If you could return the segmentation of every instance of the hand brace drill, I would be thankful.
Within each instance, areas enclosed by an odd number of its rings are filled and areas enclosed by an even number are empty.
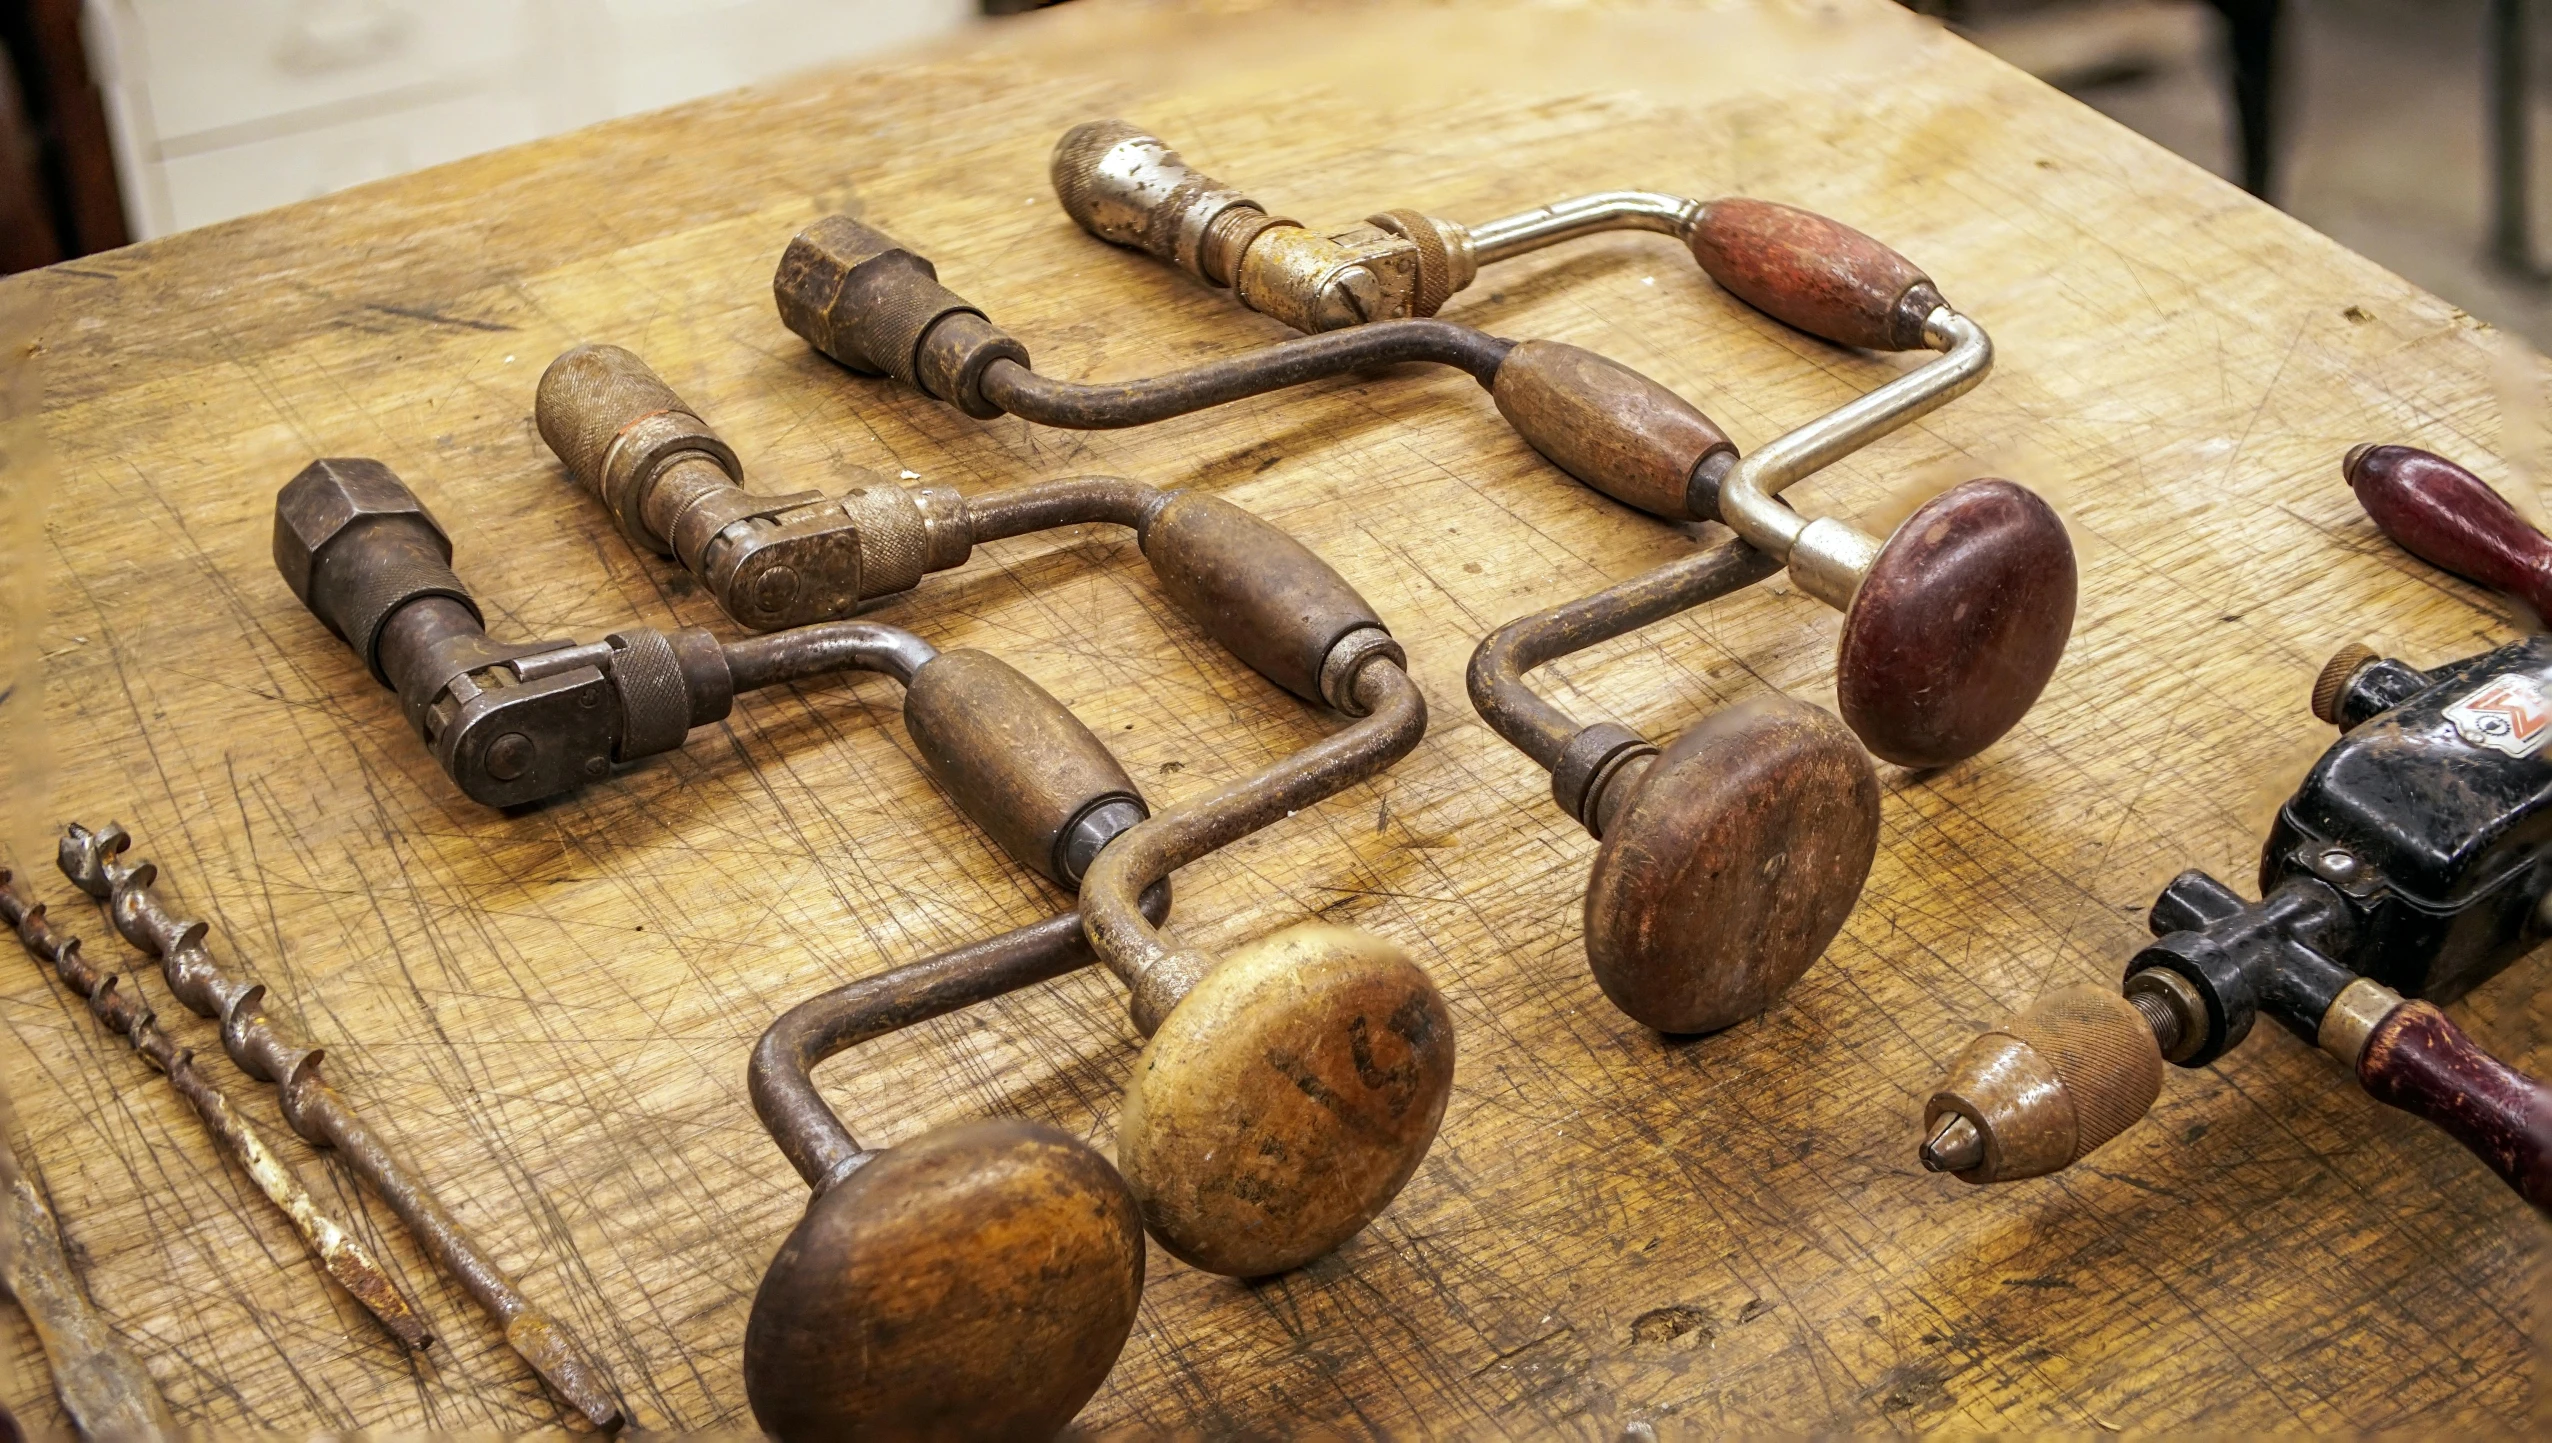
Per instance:
[[[2038,1176],[2066,1168],[2135,1123],[2158,1097],[2164,1061],[2195,1069],[2229,1053],[2263,1012],[2340,1062],[2372,1097],[2439,1125],[2538,1208],[2552,1208],[2552,1091],[2477,1048],[2435,1004],[2456,999],[2552,934],[2552,760],[2552,636],[2542,634],[2425,670],[2351,644],[2333,656],[2313,687],[2312,712],[2342,732],[2280,811],[2263,848],[2256,903],[2199,870],[2174,878],[2151,908],[2153,942],[2128,961],[2120,996],[2089,985],[2058,990],[1966,1047],[1926,1106],[1923,1165],[1977,1184]],[[2543,608],[2552,601],[2552,544],[2467,470],[2406,446],[2361,446],[2347,456],[2343,472],[2378,525],[2415,555]]]
[[[1742,197],[1703,202],[1650,192],[1610,192],[1564,202],[1474,228],[1400,209],[1327,237],[1269,214],[1249,197],[1191,169],[1161,140],[1112,119],[1068,131],[1052,154],[1052,182],[1067,212],[1091,235],[1152,254],[1299,330],[1401,338],[1402,358],[1469,364],[1516,431],[1562,469],[1613,498],[1671,521],[1719,520],[1762,553],[1786,563],[1803,590],[1848,614],[1837,665],[1843,717],[1880,757],[1909,766],[1938,766],[1981,751],[2026,712],[2058,658],[2071,621],[2071,547],[2043,502],[2007,481],[1973,482],[1937,497],[1882,542],[1835,518],[1804,519],[1776,498],[1793,483],[1973,389],[1992,366],[1991,339],[1908,260],[1866,235],[1807,211]],[[1482,265],[1606,229],[1623,227],[1674,234],[1722,287],[1778,320],[1837,345],[1892,351],[1936,349],[1942,357],[1742,458],[1717,425],[1653,380],[1580,348],[1550,341],[1507,342],[1427,318]],[[1261,360],[1322,355],[1348,338],[1318,335],[1259,352]],[[1004,400],[1025,383],[993,362],[984,369],[985,399],[1037,420]]]
[[[678,748],[692,728],[725,718],[736,694],[845,671],[887,674],[905,686],[905,721],[929,770],[1012,856],[1068,886],[1076,882],[1104,844],[1143,818],[1141,801],[1112,758],[1035,683],[985,652],[940,652],[911,632],[866,622],[836,621],[728,643],[700,628],[623,628],[599,642],[499,642],[485,633],[478,604],[450,567],[451,543],[437,522],[395,474],[376,460],[341,458],[313,462],[277,494],[276,564],[297,595],[401,700],[403,712],[445,771],[471,799],[498,808],[534,802],[607,775],[614,764]],[[1064,759],[1045,789],[1030,784],[1013,759],[1043,748]]]
[[[1105,843],[1081,883],[1081,911],[866,979],[800,1004],[765,1033],[749,1074],[758,1112],[815,1192],[806,1217],[765,1278],[748,1331],[745,1368],[758,1419],[780,1435],[949,1428],[1002,1437],[1060,1428],[1104,1378],[1129,1328],[1142,1274],[1136,1215],[1173,1254],[1234,1277],[1286,1271],[1332,1250],[1384,1208],[1423,1158],[1450,1092],[1451,1016],[1425,975],[1391,944],[1349,927],[1289,927],[1218,960],[1166,943],[1139,897],[1174,869],[1387,767],[1424,733],[1424,706],[1381,622],[1340,576],[1281,531],[1216,498],[1091,476],[976,495],[866,483],[861,523],[841,529],[842,576],[919,578],[885,569],[903,537],[919,530],[931,569],[963,563],[973,542],[1097,520],[1131,526],[1168,595],[1215,638],[1279,686],[1360,720],[1264,771],[1168,809]],[[946,1128],[885,1154],[862,1149],[813,1089],[812,1068],[855,1043],[1085,966],[1103,959],[1129,984],[1145,1044],[1119,1116],[1118,1173],[1060,1134],[1003,1123]],[[691,463],[669,449],[654,482],[611,484],[614,437],[676,428],[715,442],[705,423],[632,353],[586,345],[555,361],[539,389],[539,422],[572,472],[628,517],[677,510],[653,499]],[[734,471],[698,472],[697,489],[734,491]],[[846,1349],[871,1361],[856,1379],[837,1366]]]
[[[1436,319],[1392,319],[1353,325],[1147,380],[1093,384],[1053,380],[1030,369],[1026,348],[937,281],[936,267],[891,236],[845,216],[828,217],[800,234],[783,255],[773,283],[782,320],[819,350],[857,372],[887,376],[982,419],[1004,414],[1068,429],[1136,426],[1330,376],[1393,363],[1428,362],[1462,368],[1490,390],[1499,411],[1536,450],[1605,495],[1671,520],[1718,520],[1788,568],[1803,590],[1847,614],[1837,673],[1844,718],[1877,755],[1911,766],[1938,766],[1981,751],[2023,715],[2052,671],[2070,627],[2073,565],[2061,525],[2039,499],[2006,481],[1977,481],[1943,494],[1883,542],[1834,517],[1804,519],[1778,499],[1796,481],[1973,388],[1991,366],[1991,341],[1899,256],[1837,223],[1778,208],[1780,216],[1733,210],[1695,251],[1746,296],[1833,339],[1939,349],[1943,357],[1741,459],[1720,428],[1672,392],[1632,370],[1563,342],[1513,342]],[[1130,195],[1175,199],[1214,185],[1171,163],[1127,182]],[[1887,317],[1929,305],[1910,335]],[[1079,191],[1059,178],[1068,207]]]

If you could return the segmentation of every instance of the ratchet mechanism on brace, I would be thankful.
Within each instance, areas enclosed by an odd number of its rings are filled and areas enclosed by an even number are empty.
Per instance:
[[[2263,1012],[2337,1060],[2373,1098],[2436,1123],[2538,1208],[2552,1209],[2552,1090],[2483,1052],[2440,1010],[2552,934],[2552,635],[2538,635],[2439,666],[2419,668],[2352,643],[2332,657],[2313,687],[2312,712],[2342,732],[2280,811],[2262,850],[2256,902],[2198,870],[2174,878],[2152,907],[2153,942],[2128,961],[2120,995],[2085,985],[2054,992],[1963,1050],[1926,1107],[1923,1165],[1979,1184],[2045,1175],[2069,1166],[2140,1119],[2159,1095],[2163,1062],[2200,1068],[2238,1046]],[[2552,544],[2467,470],[2402,445],[2352,450],[2343,471],[2368,512],[2404,548],[2445,569],[2512,593],[2539,610],[2552,598]]]
[[[1130,1329],[1143,1278],[1143,1230],[1190,1264],[1237,1277],[1284,1272],[1334,1249],[1388,1205],[1428,1150],[1449,1094],[1454,1045],[1450,1013],[1427,975],[1390,942],[1349,927],[1302,923],[1215,957],[1161,935],[1170,872],[1384,770],[1424,735],[1425,704],[1380,618],[1340,575],[1281,530],[1220,499],[1109,477],[1074,477],[964,497],[943,488],[870,487],[871,514],[915,518],[934,568],[963,563],[975,543],[1094,521],[1129,526],[1170,599],[1228,650],[1288,692],[1351,717],[1349,725],[1269,767],[1148,816],[1099,738],[1022,676],[1015,705],[911,727],[927,760],[967,813],[1033,866],[1058,819],[1119,808],[1066,866],[1038,868],[1080,898],[1079,910],[849,984],[795,1006],[763,1036],[748,1073],[756,1110],[815,1195],[757,1291],[745,1342],[747,1389],[761,1426],[784,1438],[859,1432],[1034,1436],[1058,1430],[1105,1379]],[[1119,1113],[1116,1165],[1054,1129],[1012,1122],[952,1124],[890,1149],[864,1149],[815,1090],[813,1068],[853,1045],[1098,962],[1124,982],[1143,1046]],[[618,433],[662,410],[697,416],[629,351],[585,345],[555,361],[540,391],[540,427],[550,436]],[[848,571],[881,574],[867,547],[895,548],[898,522],[856,531]]]
[[[905,686],[905,720],[930,771],[971,812],[998,818],[987,830],[1015,858],[1069,886],[1108,840],[1143,818],[1142,805],[1111,759],[1096,769],[1067,767],[1078,802],[1058,813],[1054,797],[1023,794],[1011,758],[1050,742],[1059,706],[1033,682],[988,653],[941,652],[908,631],[867,622],[832,621],[724,643],[703,628],[625,628],[596,643],[498,643],[486,635],[477,604],[450,568],[451,542],[414,494],[377,460],[337,459],[313,462],[277,496],[278,567],[312,611],[399,694],[408,717],[453,780],[473,799],[495,807],[536,801],[608,774],[611,764],[677,748],[691,728],[726,717],[736,694],[845,671],[886,674]],[[1058,757],[1083,756],[1067,744]]]

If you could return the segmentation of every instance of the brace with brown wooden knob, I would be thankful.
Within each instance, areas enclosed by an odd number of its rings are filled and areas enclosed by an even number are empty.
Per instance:
[[[1098,385],[1056,380],[1029,368],[1025,348],[939,282],[933,265],[890,236],[844,216],[822,220],[792,241],[773,278],[782,319],[823,352],[860,372],[889,374],[975,416],[1005,413],[1074,430],[1135,426],[1373,365],[1423,361],[1459,366],[1491,388],[1500,412],[1539,452],[1606,494],[1670,519],[1717,519],[1787,566],[1803,590],[1849,614],[1840,659],[1844,718],[1876,755],[1905,766],[1940,766],[1973,755],[2017,723],[2050,677],[2069,635],[2077,579],[2070,542],[2052,508],[2014,483],[1986,478],[1943,493],[1884,541],[1836,517],[1804,517],[1781,501],[1782,490],[1972,389],[1991,368],[1992,344],[1980,326],[1940,304],[1922,318],[1918,342],[1944,354],[1738,458],[1724,433],[1680,397],[1629,369],[1562,342],[1509,342],[1439,320],[1403,319],[1356,325],[1163,376]],[[1793,315],[1850,335],[1843,283],[1775,287],[1787,231],[1739,209],[1724,220],[1713,262]],[[1095,233],[1152,249],[1161,235],[1139,205],[1118,215],[1066,197]],[[1863,258],[1837,272],[1900,311],[1916,309],[1933,293],[1925,282],[1888,292],[1884,265]],[[1181,181],[1128,193],[1173,208],[1218,191]]]
[[[2361,445],[2348,452],[2342,472],[2371,518],[2392,540],[2423,560],[2476,583],[2514,596],[2540,617],[2552,617],[2552,541],[2523,518],[2503,497],[2466,469],[2432,453],[2401,445]]]

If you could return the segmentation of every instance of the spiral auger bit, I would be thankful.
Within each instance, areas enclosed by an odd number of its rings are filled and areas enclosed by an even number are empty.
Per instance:
[[[2424,669],[2350,642],[2329,657],[2310,694],[2311,713],[2341,733],[2281,808],[2260,853],[2257,902],[2197,869],[2171,880],[2149,912],[2153,941],[2128,959],[2118,991],[2081,985],[2050,994],[1965,1046],[1928,1103],[1918,1156],[1925,1167],[1980,1184],[2031,1178],[2065,1169],[2135,1124],[2159,1097],[2165,1061],[2187,1070],[2207,1066],[2241,1043],[2263,1014],[2335,1060],[2371,1098],[2428,1121],[2463,1145],[2536,1209],[2552,1212],[2552,1088],[2487,1053],[2440,1009],[2552,936],[2552,635],[2541,634]],[[2415,556],[2544,611],[2552,599],[2552,543],[2471,472],[2439,456],[2402,445],[2364,445],[2347,452],[2340,471],[2378,527]]]
[[[237,1110],[225,1093],[195,1066],[193,1050],[176,1046],[158,1027],[153,1011],[135,992],[119,988],[122,977],[101,972],[83,958],[79,939],[52,928],[45,905],[31,899],[21,877],[0,864],[0,919],[13,927],[28,954],[51,965],[105,1027],[123,1037],[134,1051],[161,1073],[196,1112],[222,1152],[237,1164],[285,1217],[326,1271],[408,1349],[423,1351],[433,1342],[431,1332],[365,1245],[315,1201],[263,1131]]]
[[[496,1264],[479,1250],[412,1171],[363,1125],[346,1099],[318,1073],[323,1052],[292,1040],[264,1012],[265,987],[223,970],[206,948],[206,924],[173,917],[154,893],[157,867],[148,861],[128,865],[120,859],[132,840],[119,824],[93,831],[74,822],[59,841],[59,868],[83,892],[105,904],[116,930],[132,945],[158,960],[169,990],[193,1012],[218,1022],[225,1051],[243,1073],[276,1086],[282,1114],[293,1130],[314,1146],[334,1150],[401,1220],[413,1237],[502,1329],[507,1342],[558,1396],[599,1429],[618,1430],[624,1411],[603,1376],[582,1358],[562,1328],[525,1298]]]

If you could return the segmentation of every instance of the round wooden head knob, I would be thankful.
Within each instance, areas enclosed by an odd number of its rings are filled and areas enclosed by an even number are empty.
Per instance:
[[[1843,719],[1874,754],[1907,767],[1937,767],[1975,755],[2007,732],[2033,705],[2064,651],[2075,612],[2077,576],[2073,550],[2061,521],[2042,499],[2014,482],[1987,478],[1963,483],[1926,502],[1893,533],[1864,577],[1847,612],[1838,653],[1838,700]]]
[[[813,1202],[766,1272],[749,1315],[743,1359],[749,1400],[759,1426],[783,1440],[856,1436],[950,1439],[1048,1438],[1065,1426],[1108,1375],[1129,1333],[1142,1289],[1145,1250],[1136,1206],[1114,1169],[1090,1147],[1053,1129],[1012,1120],[945,1127],[881,1154]]]
[[[1301,1266],[1335,1249],[1387,1206],[1422,1160],[1441,1122],[1454,1071],[1453,1019],[1435,985],[1395,945],[1358,929],[1301,923],[1228,954],[1173,1009],[1138,1057],[1121,1113],[1118,1162],[1153,1234],[1170,1252],[1197,1267],[1234,1277],[1265,1276]]]
[[[1587,890],[1585,936],[1590,968],[1604,994],[1633,1019],[1666,1033],[1699,1033],[1724,1028],[1763,1012],[1825,950],[1853,908],[1875,856],[1881,796],[1873,768],[1854,736],[1826,711],[1783,696],[1726,707],[1687,731],[1659,755],[1607,829]]]

